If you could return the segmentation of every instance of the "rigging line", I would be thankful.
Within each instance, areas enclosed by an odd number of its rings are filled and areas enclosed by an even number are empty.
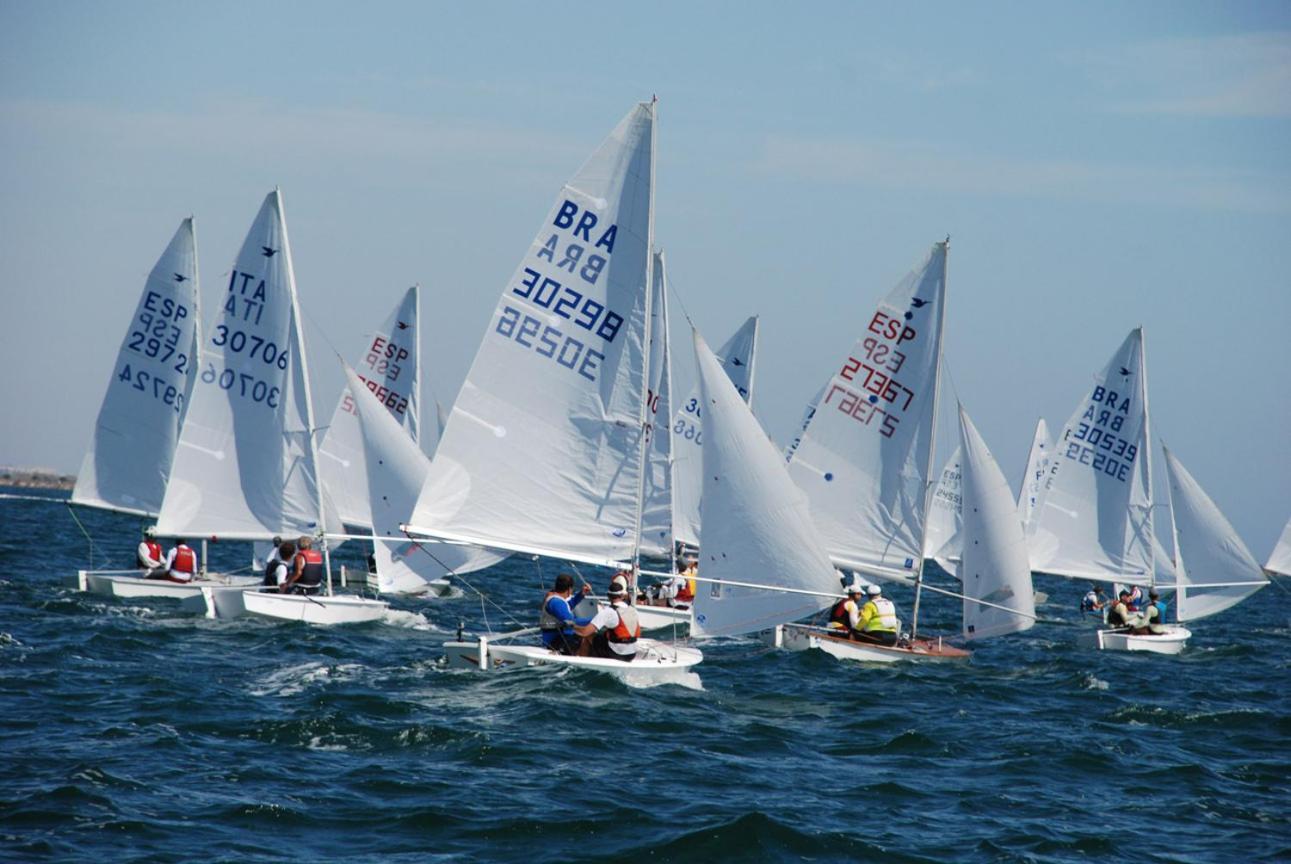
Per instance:
[[[69,512],[78,527],[87,539],[89,547],[89,569],[93,570],[93,562],[94,542],[92,537],[86,529],[69,501],[66,505]]]
[[[506,608],[490,599],[463,576],[442,562],[420,543],[414,540],[405,530],[405,534],[415,547],[422,550],[446,571],[446,575],[450,575],[454,577],[464,585],[472,590],[480,597],[482,616],[486,627],[491,631],[491,626],[488,622],[487,611],[485,607],[486,602],[496,607],[504,618],[520,626],[524,626],[520,621],[510,614]]]

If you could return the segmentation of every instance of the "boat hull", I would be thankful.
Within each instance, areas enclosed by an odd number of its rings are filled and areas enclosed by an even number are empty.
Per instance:
[[[858,642],[842,636],[833,635],[823,628],[801,625],[788,624],[779,626],[770,632],[770,642],[775,647],[795,651],[818,649],[840,660],[883,663],[911,661],[922,662],[938,662],[966,660],[972,655],[969,651],[948,645],[942,639],[916,639],[906,646],[885,646]]]
[[[651,606],[639,604],[632,607],[636,610],[641,627],[645,631],[658,630],[676,627],[690,627],[692,620],[692,610],[688,607],[681,608],[662,606]]]
[[[1182,651],[1191,635],[1190,631],[1181,625],[1165,625],[1165,633],[1157,635],[1136,635],[1121,631],[1100,629],[1097,634],[1097,646],[1099,650],[1134,651],[1173,655],[1178,654]]]
[[[77,588],[86,592],[125,598],[169,598],[181,600],[200,598],[203,587],[254,586],[260,581],[255,577],[243,577],[229,576],[194,580],[187,583],[172,582],[164,579],[150,579],[140,576],[137,570],[125,571],[77,571]]]
[[[309,596],[271,592],[266,593],[247,591],[241,597],[246,613],[262,617],[324,625],[352,624],[365,623],[383,620],[390,605],[384,601],[352,596]]]
[[[243,586],[221,585],[207,585],[202,587],[200,594],[181,600],[181,608],[194,614],[198,614],[208,618],[225,620],[240,617],[247,613],[243,597],[246,593],[259,591],[262,587],[258,584]]]
[[[604,658],[571,656],[554,653],[540,645],[522,644],[496,644],[485,637],[475,641],[456,641],[445,643],[445,651],[450,667],[488,672],[539,666],[569,667],[593,670],[635,679],[657,677],[663,678],[689,670],[703,660],[702,652],[692,647],[669,644],[650,639],[638,639],[638,653],[631,662]]]

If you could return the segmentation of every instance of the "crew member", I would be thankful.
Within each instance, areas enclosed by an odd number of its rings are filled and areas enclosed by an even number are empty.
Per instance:
[[[674,599],[678,603],[692,603],[696,594],[697,584],[697,562],[694,558],[686,562],[685,568],[681,571],[681,575],[684,579],[684,583],[680,585]]]
[[[840,634],[850,636],[860,631],[860,618],[865,589],[860,581],[853,581],[845,588],[847,596],[836,604],[831,611],[828,628],[836,631]]]
[[[1140,616],[1140,627],[1134,632],[1150,635],[1162,635],[1168,631],[1165,625],[1166,615],[1166,604],[1160,600],[1158,592],[1154,589],[1150,589],[1148,594],[1149,602],[1144,608]]]
[[[157,571],[163,569],[165,557],[162,547],[155,539],[156,529],[151,525],[143,528],[143,538],[138,546],[136,555],[137,567],[149,571],[148,575],[152,576]]]
[[[853,636],[860,641],[890,646],[897,645],[899,625],[894,604],[889,600],[881,596],[881,587],[876,584],[871,584],[866,588],[868,599],[861,610],[859,625]]]
[[[539,623],[543,645],[549,649],[564,654],[573,654],[577,652],[580,642],[574,628],[590,623],[591,617],[577,617],[573,611],[590,591],[590,586],[584,584],[577,594],[573,594],[574,578],[566,572],[556,576],[555,587],[544,596],[541,606]]]
[[[273,549],[269,557],[269,562],[266,566],[263,580],[263,584],[268,587],[279,588],[285,584],[289,575],[289,569],[288,562],[292,562],[296,552],[295,544],[290,541],[285,541]]]
[[[1081,612],[1098,612],[1102,610],[1107,606],[1108,602],[1101,585],[1093,585],[1081,601]]]
[[[587,625],[576,629],[584,637],[579,652],[580,656],[587,656],[605,658],[628,662],[635,658],[637,651],[636,643],[642,632],[637,612],[628,602],[628,581],[620,574],[613,578],[608,591],[609,605],[601,608]]]
[[[317,594],[324,580],[325,572],[323,557],[318,551],[312,548],[312,539],[302,535],[297,542],[297,550],[292,559],[291,571],[286,581],[278,588],[281,593]]]
[[[1108,611],[1106,622],[1109,627],[1120,628],[1132,626],[1132,622],[1136,617],[1129,607],[1130,590],[1123,589],[1119,592],[1117,601]]]
[[[197,572],[197,556],[183,538],[177,538],[175,547],[171,549],[167,556],[164,566],[149,574],[149,578],[157,578],[166,579],[173,582],[187,583],[192,581],[195,577]]]
[[[1139,612],[1143,598],[1143,593],[1140,586],[1135,585],[1130,587],[1128,592],[1129,596],[1127,602],[1127,607],[1130,612]]]

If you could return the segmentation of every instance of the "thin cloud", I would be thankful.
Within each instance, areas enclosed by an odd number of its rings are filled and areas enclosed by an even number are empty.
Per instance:
[[[1152,40],[1068,59],[1085,68],[1094,80],[1117,94],[1109,106],[1117,112],[1208,117],[1291,118],[1291,30],[1236,35]]]
[[[1165,205],[1266,213],[1291,211],[1291,183],[1285,178],[1154,164],[1113,163],[1054,158],[1023,158],[959,152],[924,143],[855,138],[831,138],[776,135],[768,137],[750,169],[755,173],[784,180],[856,185],[877,188],[973,194],[987,197],[1042,198],[1118,203]]]

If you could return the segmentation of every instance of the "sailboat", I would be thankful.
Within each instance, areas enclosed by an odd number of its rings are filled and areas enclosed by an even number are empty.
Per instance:
[[[651,311],[655,104],[643,103],[632,110],[562,189],[498,303],[450,416],[409,523],[401,527],[411,535],[623,569],[631,569],[641,549],[649,426],[649,363]],[[537,632],[532,627],[510,633],[445,644],[451,663],[482,670],[521,665],[561,664],[643,675],[687,668],[703,659],[694,649],[641,640],[633,663],[564,656],[518,641]]]
[[[330,560],[323,532],[340,521],[326,501],[319,479],[314,419],[298,299],[281,193],[276,189],[266,197],[238,255],[230,275],[221,315],[208,338],[158,521],[158,535],[249,541],[301,536],[318,538],[330,578]],[[266,616],[330,623],[334,620],[313,597],[219,588],[194,584],[186,587],[201,595],[210,615],[214,604],[243,603],[245,611]],[[382,614],[386,604],[368,601],[363,613]]]
[[[1289,519],[1264,566],[1264,570],[1270,575],[1274,574],[1291,575],[1291,519]]]
[[[1044,418],[1039,418],[1037,423],[1017,499],[1017,509],[1025,530],[1030,535],[1036,507],[1044,488],[1054,448]]]
[[[160,512],[198,367],[199,294],[194,222],[191,216],[183,220],[148,277],[121,346],[71,500],[73,504],[153,519]],[[77,586],[82,590],[124,597],[177,597],[193,593],[193,588],[164,580],[145,578],[139,569],[78,571]]]
[[[445,595],[451,587],[444,577],[449,573],[464,573],[490,566],[505,558],[506,554],[462,545],[442,547],[438,556],[417,556],[415,568],[404,562],[408,542],[376,539],[398,535],[397,526],[411,516],[413,500],[392,509],[390,502],[377,495],[366,453],[368,448],[360,427],[359,389],[366,389],[387,412],[411,448],[392,441],[378,448],[378,459],[400,458],[408,474],[403,480],[419,485],[429,463],[419,447],[422,429],[427,430],[430,444],[437,445],[441,431],[437,411],[428,427],[422,425],[421,409],[420,315],[419,286],[412,286],[379,329],[366,337],[353,365],[354,377],[342,391],[319,450],[319,465],[325,489],[336,506],[341,522],[374,532],[372,540],[377,567],[377,589],[382,593]],[[376,532],[373,506],[379,506],[383,515],[383,529]],[[388,466],[376,472],[375,483],[386,485]],[[394,447],[403,451],[398,458],[388,454]]]
[[[1216,507],[1168,451],[1166,458],[1171,518],[1176,530],[1174,560],[1161,548],[1154,516],[1150,425],[1143,330],[1137,327],[1126,337],[1059,435],[1029,540],[1034,569],[1074,579],[1177,589],[1175,615],[1181,623],[1224,610],[1267,583],[1254,565],[1254,576],[1247,564],[1254,562]],[[1091,642],[1104,649],[1179,654],[1192,634],[1185,626],[1168,624],[1160,635],[1134,635],[1125,630],[1101,630]],[[1211,571],[1202,582],[1188,575],[1204,568]],[[1219,595],[1201,598],[1217,587]]]

